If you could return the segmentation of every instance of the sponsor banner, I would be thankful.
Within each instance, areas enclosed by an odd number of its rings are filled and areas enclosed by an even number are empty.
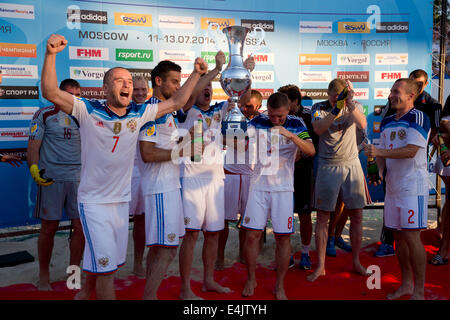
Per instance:
[[[0,128],[0,142],[6,142],[15,141],[13,142],[20,141],[28,141],[29,129],[28,127],[22,127],[20,128]]]
[[[139,49],[124,49],[116,48],[116,61],[126,61],[147,62],[152,62],[153,60],[153,50]]]
[[[0,99],[39,99],[39,90],[37,86],[0,86]]]
[[[128,40],[128,33],[103,31],[83,31],[79,30],[78,35],[79,39],[101,40],[110,40],[117,41]]]
[[[229,96],[224,92],[222,88],[213,88],[213,95],[212,100],[222,101],[230,99],[229,98]]]
[[[200,21],[200,25],[201,29],[207,30],[209,25],[210,24],[214,24],[212,28],[210,29],[216,30],[217,28],[216,24],[218,24],[218,25],[220,29],[221,30],[226,27],[233,26],[235,25],[235,19],[219,18],[218,18],[201,17]]]
[[[201,58],[205,60],[206,63],[211,64],[215,64],[215,57],[217,53],[216,51],[202,51],[201,54]],[[226,63],[228,63],[229,59],[229,52],[224,52],[226,59]]]
[[[352,82],[369,82],[369,71],[338,71],[337,74],[337,78],[339,78],[345,80],[349,80]]]
[[[160,15],[158,18],[158,26],[161,28],[185,29],[194,29],[195,27],[195,17],[177,16]]]
[[[195,60],[195,53],[194,51],[174,50],[160,50],[159,53],[159,61],[165,60],[169,60],[178,63],[193,63]]]
[[[260,92],[262,96],[263,100],[267,100],[270,96],[270,95],[274,93],[274,89],[263,89],[257,88],[259,89],[254,89]]]
[[[70,67],[70,76],[72,79],[79,80],[103,80],[104,75],[109,69],[110,68],[90,67]]]
[[[368,25],[367,22],[338,22],[338,33],[370,33],[370,30]]]
[[[376,27],[376,33],[408,33],[409,31],[409,22],[405,21],[407,22],[377,22]]]
[[[272,71],[254,71],[251,73],[252,83],[263,83],[274,82],[274,72]]]
[[[37,79],[38,77],[38,67],[35,65],[24,65],[4,64],[0,64],[0,66],[1,76],[6,79],[6,78],[17,79]]]
[[[331,65],[332,63],[332,55],[330,54],[300,54],[299,57],[299,64],[302,65]]]
[[[88,99],[105,99],[105,92],[104,92],[102,87],[81,87],[81,97]]]
[[[368,100],[369,98],[369,88],[355,88],[353,89],[354,93],[354,99],[357,100]]]
[[[328,99],[328,94],[327,89],[301,89],[302,96],[305,96],[311,99],[316,100],[324,100]]]
[[[4,18],[8,18],[29,19],[34,20],[35,18],[35,10],[33,5],[23,5],[8,3],[0,3],[0,17]]]
[[[368,54],[337,54],[337,64],[340,65],[370,65],[370,55]]]
[[[151,79],[151,75],[152,69],[134,69],[128,68],[127,70],[129,71],[133,78],[134,77],[139,77],[137,76],[143,77],[149,80]]]
[[[254,59],[256,65],[274,65],[274,54],[272,53],[257,53],[253,55]],[[244,57],[250,57],[250,54],[246,53],[248,54],[244,54]]]
[[[300,71],[299,74],[299,82],[304,83],[317,83],[324,82],[329,83],[332,79],[331,71]]]
[[[0,110],[0,120],[30,120],[32,119],[34,114],[39,108],[40,107],[1,107]]]
[[[390,93],[391,88],[374,88],[374,99],[381,99],[386,100],[388,97]]]
[[[8,57],[17,57],[32,58],[36,58],[37,56],[37,52],[36,45],[34,44],[30,44],[10,43],[0,43],[0,58],[1,56]]]
[[[401,70],[397,71],[375,71],[375,82],[393,82],[398,79],[403,78],[407,78],[408,76],[408,71],[406,70]]]
[[[109,49],[107,48],[85,47],[71,46],[69,46],[69,58],[71,59],[84,60],[105,60],[103,61],[109,60]]]
[[[150,14],[127,13],[118,12],[114,12],[114,21],[115,25],[136,26],[148,27],[152,27],[152,15]]]
[[[332,22],[330,21],[300,21],[299,26],[299,32],[302,33],[332,33]]]
[[[381,54],[376,54],[375,59],[375,64],[378,65],[389,65],[404,64],[408,64],[408,53],[379,53]]]
[[[5,24],[1,24],[0,27],[0,33],[7,33],[11,34],[12,32],[12,26],[10,25]]]
[[[273,32],[275,31],[275,27],[274,20],[259,20],[245,19],[241,19],[241,26],[249,28],[253,30],[258,27],[263,29],[266,32]]]
[[[69,7],[67,10],[67,21],[73,23],[80,23],[103,24],[107,24],[108,22],[108,16],[106,11],[83,10],[73,8]]]
[[[375,133],[379,133],[381,132],[380,129],[381,122],[373,122],[373,132]]]
[[[347,47],[348,45],[348,44],[347,40],[343,39],[321,39],[316,41],[316,45],[319,47]]]

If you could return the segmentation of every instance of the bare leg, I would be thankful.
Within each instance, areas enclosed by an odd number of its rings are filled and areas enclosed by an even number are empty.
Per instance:
[[[343,230],[344,229],[346,224],[349,217],[350,211],[344,209],[338,220],[336,224],[335,231],[335,237],[337,238],[341,237]]]
[[[217,256],[219,233],[217,232],[204,232],[204,241],[202,253],[202,257],[204,269],[204,278],[202,290],[205,291],[213,291],[221,293],[226,293],[230,292],[230,288],[223,287],[217,283],[214,279],[214,267],[216,262]]]
[[[96,282],[97,276],[95,275],[88,274],[84,273],[82,283],[81,290],[75,295],[74,300],[89,300],[92,294],[96,288]]]
[[[424,286],[425,282],[426,262],[426,253],[420,237],[420,230],[403,230],[402,232],[403,234],[409,249],[410,261],[414,277],[414,290],[410,300],[424,300]]]
[[[134,254],[134,261],[133,272],[136,276],[141,277],[145,277],[145,269],[143,266],[143,259],[145,248],[145,215],[143,214],[141,215],[134,215],[133,218],[134,225],[133,226],[133,232]]]
[[[193,231],[187,230],[180,249],[179,256],[179,267],[181,278],[181,285],[179,298],[183,300],[198,300],[203,299],[193,294],[190,284],[190,277],[192,266],[194,250],[199,233],[199,231]]]
[[[336,231],[336,227],[339,221],[344,210],[344,204],[339,198],[336,205],[335,210],[335,211],[330,213],[329,223],[328,228],[328,236],[331,237],[335,237]]]
[[[51,291],[52,289],[50,283],[49,267],[51,259],[54,243],[54,237],[58,227],[60,221],[50,220],[46,220],[42,219],[41,224],[41,228],[38,240],[38,249],[39,271],[39,279],[38,290],[43,291]]]
[[[85,242],[84,236],[80,219],[73,219],[72,222],[73,228],[74,230],[71,237],[70,242],[70,265],[75,265],[80,266],[81,261],[83,253]]]
[[[291,252],[290,235],[275,235],[276,243],[276,254],[277,270],[276,268],[277,276],[275,288],[275,295],[277,300],[287,300],[287,298],[284,287],[284,283],[285,277],[287,273],[289,265],[289,261]]]
[[[153,246],[148,250],[147,259],[147,272],[146,283],[144,293],[143,300],[158,300],[157,296],[157,292],[170,264],[175,257],[177,252],[177,248],[165,247],[159,247]]]
[[[114,273],[110,274],[104,275],[97,275],[96,288],[96,296],[97,300],[116,300],[116,297],[114,285]]]
[[[257,285],[256,278],[256,263],[259,252],[259,247],[260,239],[262,235],[262,231],[256,230],[251,230],[249,229],[245,231],[245,240],[244,249],[245,265],[246,263],[248,277],[243,290],[241,294],[245,297],[252,296]]]
[[[224,226],[223,230],[219,232],[218,249],[217,259],[215,267],[216,270],[223,270],[224,268],[225,250],[227,241],[229,234],[229,225],[227,220],[225,220]]]
[[[405,239],[403,238],[402,231],[393,230],[394,237],[396,244],[396,253],[399,263],[401,271],[402,279],[402,283],[400,287],[393,293],[387,294],[387,299],[392,300],[397,299],[404,295],[411,295],[414,289],[413,272],[412,267],[410,261],[410,257],[408,245]]]
[[[239,262],[244,263],[245,265],[244,247],[246,235],[245,232],[247,231],[243,228],[239,228]]]
[[[367,271],[361,264],[359,258],[360,251],[361,247],[362,237],[362,213],[363,209],[356,209],[354,210],[348,210],[347,216],[350,215],[351,222],[350,225],[350,236],[352,247],[352,257],[353,267],[356,272],[362,275],[367,275]]]
[[[450,195],[448,198],[447,195],[449,193],[446,193],[446,200],[442,211],[441,226],[442,237],[440,245],[439,253],[442,258],[447,258],[450,245],[450,213],[449,215],[450,207],[450,203],[446,203],[450,200]],[[450,177],[444,176],[446,177],[442,177],[444,181],[446,188],[450,188]]]
[[[301,240],[303,245],[310,245],[310,244],[312,237],[312,223],[311,214],[301,213],[299,213],[300,227],[300,232]]]
[[[315,239],[318,257],[318,264],[316,270],[311,274],[307,278],[307,280],[312,282],[316,280],[320,276],[325,275],[325,255],[328,235],[327,232],[327,226],[330,215],[330,212],[322,211],[319,210],[317,213],[317,218],[315,230]]]

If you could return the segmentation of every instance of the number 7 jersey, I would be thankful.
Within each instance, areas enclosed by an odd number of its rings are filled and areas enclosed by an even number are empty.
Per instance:
[[[74,97],[74,102],[72,114],[80,122],[81,152],[81,175],[78,193],[78,203],[104,203],[127,202],[131,200],[131,177],[140,127],[149,121],[154,121],[158,108],[157,104],[145,104],[139,105],[133,102],[127,107],[126,115],[118,116],[107,107],[104,101],[86,99]]]

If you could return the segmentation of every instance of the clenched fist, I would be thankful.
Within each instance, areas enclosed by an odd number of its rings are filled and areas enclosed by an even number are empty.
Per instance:
[[[56,54],[60,52],[66,47],[68,42],[64,37],[64,36],[56,34],[52,34],[48,40],[47,43],[47,53],[50,54]]]
[[[194,63],[194,71],[195,71],[201,74],[201,75],[205,74],[208,70],[208,64],[201,58],[197,57]]]

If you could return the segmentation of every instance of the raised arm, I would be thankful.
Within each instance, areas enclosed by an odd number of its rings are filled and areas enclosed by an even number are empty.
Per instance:
[[[208,66],[204,60],[200,58],[196,58],[194,65],[194,70],[186,81],[180,89],[175,92],[171,98],[164,101],[158,103],[158,111],[155,118],[157,119],[162,116],[166,114],[180,109],[185,106],[195,87],[199,80],[201,75],[207,72]]]
[[[62,35],[52,34],[48,40],[44,59],[44,63],[41,75],[41,89],[43,97],[56,105],[64,112],[71,115],[74,101],[74,97],[69,93],[59,89],[55,65],[56,55],[64,49],[68,42]]]

